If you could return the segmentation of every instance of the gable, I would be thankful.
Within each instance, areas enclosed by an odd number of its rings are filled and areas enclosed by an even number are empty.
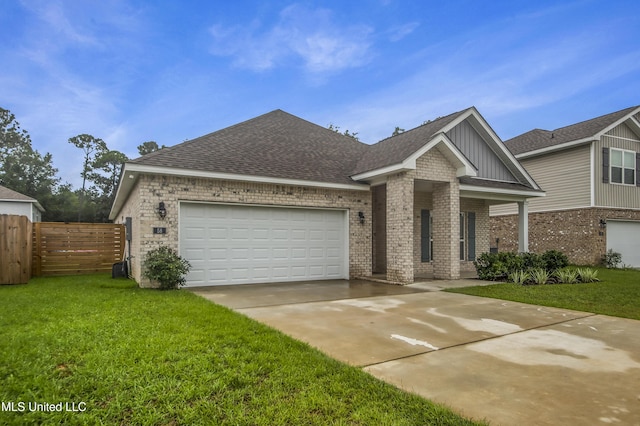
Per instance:
[[[640,141],[640,136],[634,132],[632,128],[625,123],[621,123],[621,124],[615,127],[606,133],[607,136],[609,136]]]
[[[478,171],[478,177],[488,179],[512,182],[519,182],[482,137],[466,119],[452,129],[446,133],[449,138],[454,144],[470,161],[475,166]]]

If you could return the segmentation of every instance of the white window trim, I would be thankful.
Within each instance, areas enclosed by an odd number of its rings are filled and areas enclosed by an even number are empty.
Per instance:
[[[636,152],[634,151],[618,148],[614,148],[610,148],[609,161],[609,183],[614,185],[631,186],[636,186],[636,184],[638,177],[636,174]],[[613,162],[613,151],[617,151],[621,152],[622,156],[622,175],[621,173],[622,182],[614,182],[612,174]],[[624,183],[624,177],[625,175],[624,170],[632,169],[634,176],[634,183]],[[629,168],[624,166],[624,158],[626,152],[632,154],[633,162],[634,162],[632,168]]]
[[[467,247],[466,243],[467,243],[468,226],[467,223],[467,212],[460,212],[460,228],[459,232],[460,236],[459,241],[459,249],[462,248],[462,255],[459,260],[464,261],[468,259]]]

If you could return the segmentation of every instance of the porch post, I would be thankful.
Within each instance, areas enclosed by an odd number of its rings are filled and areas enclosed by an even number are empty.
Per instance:
[[[433,219],[433,251],[434,277],[438,279],[456,279],[460,278],[460,212],[459,183],[453,182],[439,184],[434,188],[433,195],[434,214]]]
[[[528,243],[528,200],[517,202],[518,206],[518,252],[529,252]]]
[[[387,265],[386,269],[387,280],[402,283],[412,283],[414,279],[413,238],[413,213],[414,183],[413,176],[405,172],[396,174],[387,177],[386,218],[386,227]]]

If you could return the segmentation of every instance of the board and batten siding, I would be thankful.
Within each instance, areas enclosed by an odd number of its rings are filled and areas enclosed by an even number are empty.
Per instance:
[[[591,206],[591,198],[590,183],[591,179],[590,168],[590,144],[579,147],[522,160],[521,163],[546,194],[545,197],[529,199],[529,213]],[[518,214],[517,203],[491,206],[491,216],[513,214]]]
[[[605,134],[596,145],[595,150],[595,205],[602,207],[631,208],[640,208],[640,187],[636,186],[607,183],[603,183],[603,159],[602,148],[617,148],[636,152],[640,152],[640,139],[628,126],[623,123]]]
[[[487,143],[467,121],[464,121],[449,131],[447,135],[454,144],[478,169],[478,177],[495,180],[513,182],[519,182]]]

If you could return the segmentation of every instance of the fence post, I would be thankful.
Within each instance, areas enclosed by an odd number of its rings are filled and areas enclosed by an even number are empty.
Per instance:
[[[33,224],[33,245],[32,268],[32,276],[42,276],[41,255],[41,222],[37,222]]]

